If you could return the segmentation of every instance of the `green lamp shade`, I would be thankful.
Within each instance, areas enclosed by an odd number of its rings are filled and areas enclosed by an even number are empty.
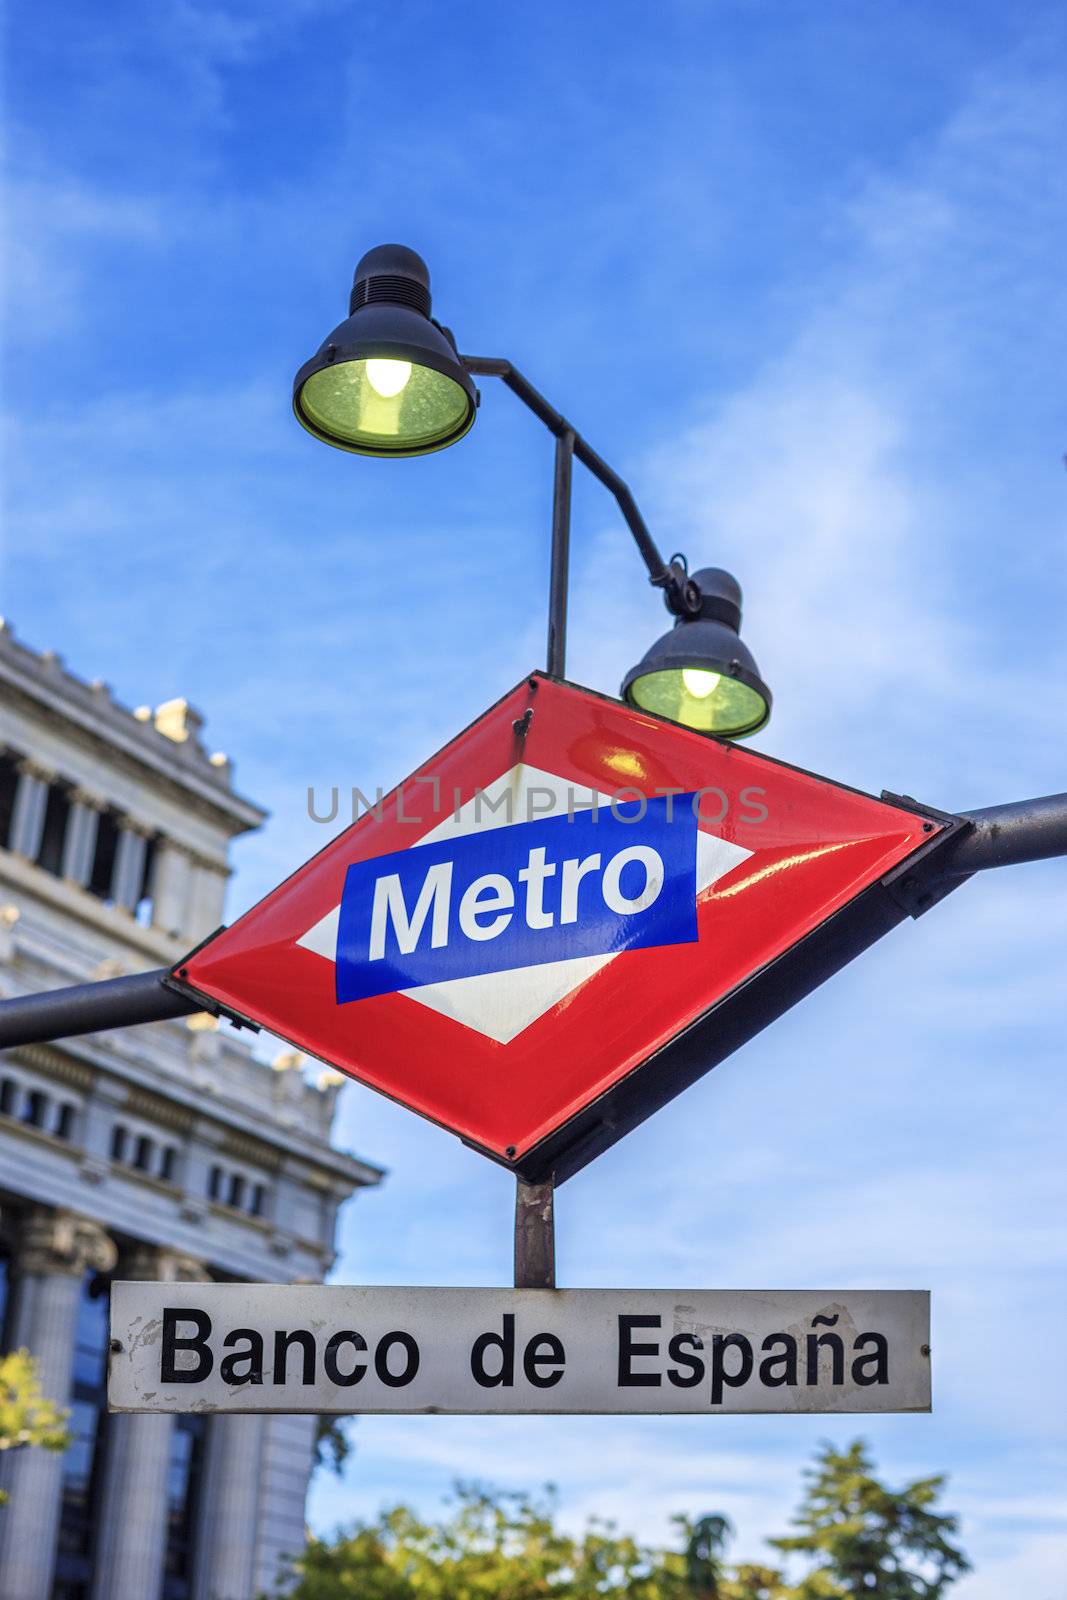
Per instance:
[[[711,672],[703,668],[672,667],[647,673],[634,679],[628,687],[627,696],[638,707],[696,730],[735,739],[746,737],[764,725],[769,715],[769,703],[758,690],[728,674]]]
[[[358,453],[374,455],[416,455],[439,449],[461,437],[474,422],[474,408],[467,389],[448,375],[413,361],[384,357],[342,360],[310,373],[295,396],[297,415],[307,428],[331,444]]]
[[[719,568],[703,568],[691,578],[700,598],[700,610],[697,616],[679,617],[672,629],[652,645],[642,660],[627,673],[620,690],[630,704],[699,732],[735,740],[754,734],[769,721],[772,698],[750,651],[738,635],[741,619],[741,590],[733,576]]]
[[[357,265],[347,319],[333,330],[313,357],[300,368],[294,380],[293,405],[297,420],[318,439],[345,451],[379,457],[408,457],[440,450],[462,438],[474,423],[479,396],[471,376],[462,363],[450,332],[432,320],[429,275],[424,260],[413,251],[401,245],[382,245],[367,252]]]

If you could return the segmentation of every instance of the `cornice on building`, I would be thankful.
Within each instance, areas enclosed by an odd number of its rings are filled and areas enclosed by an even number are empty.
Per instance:
[[[113,697],[108,686],[100,680],[90,683],[69,672],[56,652],[37,653],[16,640],[10,623],[0,618],[0,680],[10,694],[21,696],[39,715],[42,710],[91,739],[102,741],[158,783],[170,784],[212,811],[232,836],[259,827],[268,813],[232,790],[232,765],[225,756],[208,754],[199,736],[204,718],[184,700],[170,700],[152,712],[148,707],[130,711]]]
[[[187,942],[141,923],[129,911],[106,903],[87,893],[83,887],[53,876],[9,850],[0,846],[0,883],[42,902],[76,922],[89,925],[112,942],[117,941],[143,954],[145,966],[170,966],[187,948]],[[95,975],[92,971],[78,972],[71,968],[70,982],[84,981]],[[39,931],[35,929],[27,936],[32,939]]]

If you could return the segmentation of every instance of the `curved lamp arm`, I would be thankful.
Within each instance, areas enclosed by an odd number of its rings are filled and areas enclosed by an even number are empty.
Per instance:
[[[650,583],[664,590],[668,606],[677,615],[697,616],[701,607],[699,591],[678,559],[665,562],[627,486],[567,420],[549,404],[536,388],[507,360],[460,355],[461,364],[471,375],[499,377],[556,437],[547,665],[549,675],[563,677],[565,668],[570,519],[571,466],[574,456],[613,494],[649,572]]]

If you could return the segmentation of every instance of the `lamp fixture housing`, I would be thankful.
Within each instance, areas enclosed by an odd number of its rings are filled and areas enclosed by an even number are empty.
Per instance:
[[[740,586],[730,573],[718,568],[704,568],[693,574],[686,585],[687,597],[700,603],[678,617],[673,628],[654,643],[641,661],[627,673],[620,690],[626,702],[691,728],[731,739],[746,738],[761,729],[770,717],[772,698],[752,655],[739,636],[742,597]]]
[[[462,438],[473,424],[479,400],[477,388],[461,361],[450,331],[432,319],[429,271],[419,254],[401,245],[382,245],[367,252],[356,265],[348,318],[332,331],[314,356],[300,368],[294,381],[293,408],[298,421],[322,442],[353,453],[382,457],[408,457],[440,450]]]

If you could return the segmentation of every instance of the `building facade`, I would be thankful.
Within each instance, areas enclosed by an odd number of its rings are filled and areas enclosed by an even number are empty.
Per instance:
[[[5,1349],[27,1348],[38,1359],[43,1391],[70,1409],[71,1447],[61,1455],[33,1448],[4,1452],[0,1480],[11,1499],[0,1511],[0,1595],[5,1600],[245,1600],[273,1590],[282,1558],[303,1545],[305,1493],[314,1454],[315,1417],[108,1415],[105,1400],[108,1288],[113,1278],[273,1282],[320,1281],[332,1263],[337,1207],[358,1189],[380,1182],[381,1169],[331,1147],[329,1139],[339,1079],[328,1071],[311,1083],[298,1053],[284,1052],[270,1066],[255,1057],[245,1036],[205,1015],[14,1050],[0,1056],[0,1327]],[[183,700],[131,712],[116,703],[105,684],[77,680],[55,655],[33,653],[0,626],[0,998],[169,965],[221,923],[231,840],[262,823],[265,813],[234,792],[229,762],[203,748],[200,717]]]

